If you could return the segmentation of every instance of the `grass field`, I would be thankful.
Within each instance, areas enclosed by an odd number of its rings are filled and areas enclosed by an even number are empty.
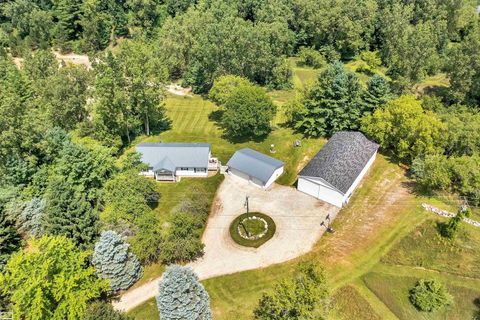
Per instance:
[[[261,269],[243,272],[202,281],[210,295],[214,319],[252,319],[252,312],[263,292],[272,292],[275,282],[291,277],[300,261],[312,261],[325,266],[333,293],[332,319],[470,319],[478,309],[472,300],[480,297],[480,229],[469,227],[452,243],[446,243],[437,237],[435,225],[439,218],[421,208],[421,203],[426,202],[451,211],[456,211],[455,202],[445,201],[444,197],[431,198],[414,194],[404,169],[380,154],[365,180],[353,196],[348,206],[341,211],[332,225],[337,232],[323,236],[310,253],[295,260]],[[275,119],[273,131],[264,141],[236,143],[226,140],[214,119],[218,107],[198,96],[188,97],[169,96],[166,102],[167,115],[172,119],[172,129],[157,136],[147,137],[144,141],[212,142],[212,153],[225,163],[238,148],[249,147],[269,155],[270,144],[275,144],[275,153],[271,155],[284,161],[286,171],[277,182],[291,186],[295,181],[297,173],[322,146],[326,141],[322,139],[305,139],[281,125],[283,120],[280,113]],[[434,315],[426,315],[415,310],[408,301],[408,291],[415,281],[421,277],[438,279],[447,284],[456,302],[446,310]],[[190,180],[185,180],[185,184],[158,186],[169,199],[159,205],[158,212],[166,212],[175,207],[180,196],[188,191]],[[130,312],[137,320],[158,319],[158,312],[155,303],[152,299]],[[293,80],[296,88],[301,88],[317,77],[319,70],[295,67]],[[295,96],[293,90],[273,91],[269,93],[281,112],[281,107]],[[163,270],[161,265],[146,270],[146,277],[153,277]],[[425,80],[426,87],[432,84],[444,85],[442,77]],[[293,143],[297,138],[303,142],[300,148],[293,147]],[[346,65],[351,70],[355,70],[356,65],[354,61]]]

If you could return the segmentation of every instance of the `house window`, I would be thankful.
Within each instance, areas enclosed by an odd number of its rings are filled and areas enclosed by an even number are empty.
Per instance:
[[[206,172],[206,168],[196,168],[195,167],[194,172],[198,173],[196,172]]]
[[[190,169],[186,167],[181,167],[180,170],[183,171],[187,171]]]

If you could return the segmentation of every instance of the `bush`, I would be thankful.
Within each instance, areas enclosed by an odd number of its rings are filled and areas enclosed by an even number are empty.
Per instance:
[[[359,68],[358,67],[357,71],[368,73],[372,73],[378,68],[381,66],[382,62],[378,55],[378,51],[363,51],[360,55],[361,62],[363,62]]]
[[[124,241],[120,235],[113,231],[104,231],[95,245],[95,248],[92,259],[92,263],[96,270],[99,277],[110,280],[110,289],[114,292],[127,289],[137,281],[142,276],[142,269],[135,255],[129,252],[129,245]]]
[[[84,315],[83,320],[133,320],[133,318],[119,311],[115,310],[111,304],[104,302],[96,301],[88,306],[85,316]]]
[[[209,296],[207,292],[199,281],[198,277],[191,268],[177,265],[168,266],[159,284],[159,293],[156,299],[161,320],[169,320],[186,319],[209,320],[212,318],[209,305]]]
[[[256,309],[254,311],[254,317],[258,320],[286,320],[290,319],[295,320],[301,319],[306,320],[323,320],[328,318],[330,307],[330,296],[324,270],[312,264],[308,263],[300,266],[300,274],[294,278],[290,278],[277,284],[272,294],[263,294]]]
[[[439,228],[440,234],[444,237],[451,239],[454,239],[460,229],[462,221],[463,221],[465,217],[469,217],[470,213],[469,209],[464,210],[459,210],[456,216],[450,218],[448,222],[446,223],[439,224]]]
[[[450,295],[442,284],[435,280],[430,280],[421,279],[417,283],[415,287],[410,290],[410,301],[418,310],[426,312],[432,312],[439,309],[452,303],[452,296]]]
[[[325,64],[326,66],[326,61],[322,54],[314,49],[306,47],[301,47],[298,54],[299,58],[299,61],[301,65],[309,66],[315,68],[322,68]]]
[[[285,58],[278,58],[277,62],[272,70],[272,74],[270,78],[268,78],[267,83],[268,87],[272,89],[281,90],[289,89],[293,87],[292,77],[293,73],[289,60]]]

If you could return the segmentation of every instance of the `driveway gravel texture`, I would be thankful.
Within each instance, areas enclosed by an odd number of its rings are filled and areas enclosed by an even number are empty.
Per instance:
[[[188,264],[197,274],[201,280],[242,271],[266,267],[270,265],[287,261],[309,252],[325,231],[325,227],[321,226],[322,221],[327,223],[335,218],[339,208],[298,191],[294,188],[274,184],[267,190],[262,189],[236,176],[227,175],[217,192],[202,240],[205,245],[205,252],[202,258]],[[238,245],[231,238],[229,234],[229,227],[232,221],[239,215],[246,212],[245,203],[247,194],[249,198],[249,212],[261,212],[270,216],[276,224],[276,232],[273,238],[258,248],[249,248]],[[157,295],[159,278],[127,292],[113,305],[116,309],[126,311],[130,310]]]

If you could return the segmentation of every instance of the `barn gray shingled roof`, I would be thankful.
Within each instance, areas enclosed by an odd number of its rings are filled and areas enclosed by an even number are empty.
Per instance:
[[[341,131],[333,135],[326,144],[299,173],[299,176],[320,178],[340,191],[345,194],[366,165],[369,160],[378,149],[379,145],[369,140],[361,132],[351,132]]]

